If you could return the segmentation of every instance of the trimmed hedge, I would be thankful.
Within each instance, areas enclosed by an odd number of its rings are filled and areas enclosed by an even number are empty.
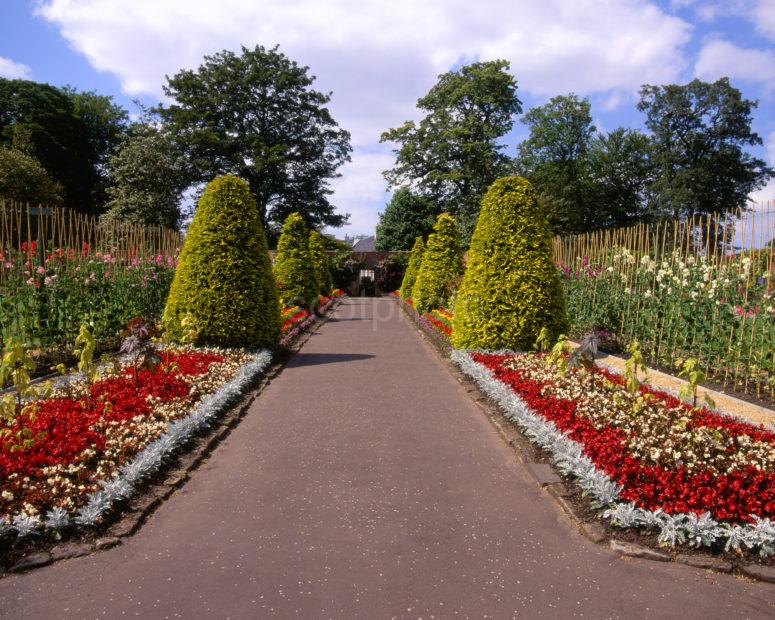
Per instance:
[[[458,293],[453,323],[452,343],[456,348],[497,350],[502,349],[531,350],[542,328],[546,327],[553,341],[562,333],[567,333],[568,325],[564,296],[558,272],[552,260],[551,233],[549,225],[537,202],[534,188],[526,179],[519,177],[506,177],[493,182],[483,200],[478,221],[470,245],[467,269]]]
[[[418,236],[415,240],[410,256],[408,265],[405,272],[399,291],[399,295],[404,299],[411,298],[413,289],[422,261],[423,255],[425,251],[425,245],[422,236]]]
[[[412,295],[415,309],[421,314],[434,309],[446,307],[447,299],[447,285],[463,272],[462,250],[460,244],[460,234],[456,221],[447,212],[439,215],[434,226],[434,233],[429,236],[419,272],[413,288]]]
[[[188,232],[171,287],[163,317],[165,332],[171,340],[188,339],[206,345],[252,347],[273,347],[279,337],[280,315],[277,294],[265,237],[257,207],[246,182],[234,175],[225,175],[210,182],[202,195]]]
[[[330,262],[326,251],[325,242],[322,235],[317,230],[311,230],[309,240],[309,249],[315,273],[316,279],[319,284],[319,294],[326,296],[330,295],[333,288],[333,279],[330,267]]]
[[[310,233],[301,215],[297,213],[291,213],[285,221],[279,240],[274,272],[278,287],[281,303],[285,306],[299,306],[313,310],[317,304],[320,285],[317,280],[309,246]]]

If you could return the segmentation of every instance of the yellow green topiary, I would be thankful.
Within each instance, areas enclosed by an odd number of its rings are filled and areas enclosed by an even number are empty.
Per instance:
[[[406,299],[412,297],[412,292],[422,260],[425,249],[425,245],[422,236],[417,236],[415,240],[410,256],[409,262],[403,278],[399,293],[401,298]]]
[[[527,350],[532,348],[542,328],[546,328],[552,342],[568,329],[565,301],[559,275],[552,260],[551,233],[547,220],[537,204],[533,186],[522,177],[506,177],[493,183],[484,197],[470,247],[467,268],[458,293],[453,323],[452,344],[459,349],[504,349]]]
[[[434,231],[429,237],[418,274],[412,292],[415,309],[421,314],[431,310],[444,307],[447,301],[447,284],[463,272],[462,252],[460,244],[460,236],[457,224],[451,215],[444,213],[439,215],[434,226]]]
[[[278,299],[264,232],[256,205],[246,182],[234,175],[225,175],[210,182],[201,197],[187,235],[171,287],[163,317],[164,332],[173,341],[189,340],[199,344],[224,346],[273,347],[279,337],[280,317]],[[191,325],[197,326],[192,334]]]
[[[292,212],[285,221],[278,243],[278,247],[274,270],[275,276],[278,286],[281,303],[285,306],[300,306],[306,308],[314,308],[317,303],[320,286],[316,278],[315,270],[310,253],[309,244],[309,231],[301,215]]]
[[[333,280],[330,267],[330,261],[325,248],[325,243],[322,235],[317,230],[311,230],[309,240],[309,248],[311,257],[315,272],[316,279],[320,286],[319,291],[320,295],[329,296],[333,288]]]

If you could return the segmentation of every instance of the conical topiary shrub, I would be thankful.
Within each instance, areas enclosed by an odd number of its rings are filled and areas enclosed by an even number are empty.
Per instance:
[[[297,213],[293,213],[286,218],[279,240],[274,270],[281,302],[285,306],[300,306],[304,308],[314,309],[318,301],[318,292],[320,287],[316,279],[314,266],[309,252],[309,231],[302,217]]]
[[[434,226],[434,231],[429,237],[418,274],[412,292],[415,309],[421,314],[437,308],[443,308],[447,301],[447,284],[463,272],[462,254],[458,227],[453,217],[448,214],[444,213],[439,215]]]
[[[542,328],[546,327],[553,341],[568,328],[565,302],[561,282],[552,258],[551,234],[549,225],[537,202],[533,186],[522,177],[506,177],[494,182],[484,197],[469,251],[467,268],[458,293],[453,322],[452,342],[455,347],[467,349],[479,348],[492,350],[503,349],[528,350],[532,348]]]
[[[325,249],[325,243],[322,235],[317,230],[311,230],[309,240],[309,249],[315,272],[316,279],[319,284],[319,294],[326,296],[330,295],[333,288],[333,280],[330,267],[330,261]]]
[[[412,293],[422,261],[423,255],[425,251],[425,244],[422,237],[418,236],[415,240],[410,256],[407,268],[405,272],[399,292],[402,299],[407,299],[412,297]]]
[[[279,335],[280,317],[278,299],[264,232],[256,205],[246,182],[232,174],[212,180],[203,193],[188,232],[171,287],[163,317],[165,332],[171,340],[192,340],[198,344],[225,346],[266,347],[274,346]]]

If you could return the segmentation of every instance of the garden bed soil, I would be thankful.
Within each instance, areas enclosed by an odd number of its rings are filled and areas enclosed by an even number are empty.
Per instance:
[[[726,552],[722,550],[712,553],[685,545],[674,549],[659,546],[657,533],[634,529],[622,529],[614,527],[599,517],[599,510],[592,507],[590,501],[572,481],[567,481],[554,468],[547,452],[539,448],[523,435],[516,424],[507,418],[498,405],[482,392],[476,382],[465,374],[449,357],[448,345],[425,333],[403,301],[398,298],[397,302],[412,321],[421,337],[428,343],[450,372],[465,388],[470,397],[493,425],[499,434],[512,448],[516,459],[530,471],[537,483],[583,534],[594,543],[609,545],[622,555],[681,562],[692,566],[725,572],[734,572],[755,578],[775,577],[775,562],[772,558],[762,558],[755,554]],[[548,477],[536,472],[535,464],[551,467],[561,482],[549,482]],[[765,577],[749,574],[745,570],[746,566],[760,567]],[[634,547],[625,549],[628,544]]]
[[[48,565],[55,561],[86,555],[121,544],[123,538],[135,534],[154,511],[189,479],[189,474],[201,466],[246,414],[251,404],[288,362],[327,319],[331,312],[341,302],[341,297],[330,302],[325,315],[318,316],[317,320],[285,346],[278,348],[268,369],[256,377],[239,402],[220,416],[217,423],[192,437],[185,448],[155,473],[147,478],[132,497],[116,505],[98,527],[80,528],[69,528],[56,537],[48,533],[12,541],[0,539],[0,578],[8,573],[25,571]]]

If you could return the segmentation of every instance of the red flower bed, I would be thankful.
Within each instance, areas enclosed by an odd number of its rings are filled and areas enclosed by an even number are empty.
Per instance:
[[[705,409],[696,410],[669,394],[642,385],[640,392],[651,396],[641,411],[633,413],[625,391],[610,385],[621,386],[622,377],[604,369],[596,369],[590,385],[590,375],[580,370],[561,377],[541,356],[474,354],[473,359],[490,369],[498,379],[513,389],[534,412],[553,422],[557,428],[582,445],[585,453],[597,467],[623,487],[620,497],[643,508],[671,513],[710,513],[718,520],[748,522],[752,514],[763,517],[775,518],[775,476],[772,465],[775,460],[775,434],[763,428],[725,417]]]
[[[165,431],[168,422],[186,415],[202,393],[206,393],[228,380],[249,358],[247,354],[236,351],[221,353],[204,350],[168,350],[161,353],[161,362],[154,370],[141,370],[135,374],[134,367],[125,367],[116,372],[112,371],[89,386],[84,383],[57,388],[52,398],[28,403],[11,423],[0,423],[3,438],[0,442],[0,518],[23,510],[29,514],[59,506],[72,511],[86,494],[98,488],[97,481],[108,478],[120,465]]]

